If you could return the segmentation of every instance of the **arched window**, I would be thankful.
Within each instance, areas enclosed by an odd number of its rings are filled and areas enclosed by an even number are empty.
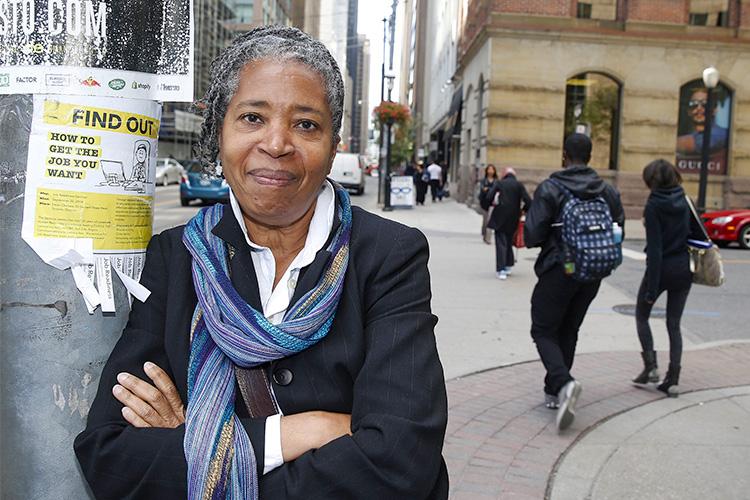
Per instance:
[[[680,101],[678,123],[676,153],[676,164],[679,170],[683,172],[699,173],[702,160],[703,137],[707,114],[708,92],[702,80],[697,79],[687,83],[680,88]],[[727,174],[728,151],[731,122],[732,92],[726,85],[720,83],[713,91],[713,115],[709,145],[709,156],[708,169],[709,173],[723,175]]]
[[[621,83],[605,74],[592,72],[578,74],[566,81],[565,137],[574,132],[584,133],[590,137],[593,143],[592,158],[590,164],[595,167],[617,169],[617,155],[619,143],[619,119],[621,96]]]

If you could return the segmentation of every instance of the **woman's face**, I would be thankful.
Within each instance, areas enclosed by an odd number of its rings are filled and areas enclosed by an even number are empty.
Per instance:
[[[497,176],[496,170],[494,166],[488,166],[486,170],[486,177],[489,178],[493,178]]]
[[[336,148],[333,141],[332,118],[321,77],[307,66],[295,61],[278,62],[270,60],[259,60],[250,63],[241,70],[238,88],[228,106],[220,134],[220,156],[224,174],[245,215],[257,223],[269,226],[285,227],[299,220],[312,206],[326,177],[330,171]]]

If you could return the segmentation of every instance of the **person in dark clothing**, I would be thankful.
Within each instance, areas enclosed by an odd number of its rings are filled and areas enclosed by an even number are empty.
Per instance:
[[[494,183],[487,196],[491,200],[497,199],[498,203],[492,209],[489,217],[488,228],[493,229],[495,236],[496,262],[496,275],[498,279],[505,280],[510,275],[514,262],[512,243],[522,211],[526,211],[532,202],[524,185],[516,179],[515,171],[511,168],[505,168],[501,180]]]
[[[692,282],[687,244],[688,238],[703,239],[703,232],[692,216],[684,191],[681,185],[682,179],[676,168],[666,160],[660,159],[647,164],[643,172],[643,180],[651,191],[644,210],[644,222],[647,240],[646,252],[647,256],[646,270],[638,292],[636,311],[636,326],[642,349],[644,369],[632,382],[640,385],[659,382],[657,362],[649,320],[653,305],[661,293],[667,292],[666,321],[670,347],[670,359],[668,371],[658,389],[669,396],[676,397],[679,393],[678,387],[681,365],[682,343],[680,323]]]
[[[416,189],[416,201],[417,205],[424,205],[425,200],[427,191],[429,185],[428,181],[425,180],[426,174],[423,164],[417,164],[416,169],[414,176],[414,181]]]
[[[483,214],[481,232],[483,240],[486,244],[491,244],[490,237],[487,225],[489,221],[490,210],[492,201],[489,197],[489,192],[495,182],[499,179],[497,173],[496,167],[492,164],[490,164],[485,167],[484,178],[481,180],[478,198]]]
[[[561,184],[581,199],[603,198],[609,207],[613,221],[624,227],[624,213],[618,192],[599,177],[595,170],[586,165],[591,157],[591,140],[583,134],[572,134],[564,142],[564,161],[565,169],[554,173],[537,187],[533,201],[526,215],[524,234],[525,242],[528,247],[542,247],[534,268],[539,279],[531,297],[531,334],[547,373],[544,382],[545,403],[547,408],[558,408],[556,422],[559,430],[563,430],[571,424],[575,415],[575,405],[582,386],[571,375],[579,329],[590,304],[598,292],[600,281],[590,282],[577,281],[564,273],[559,226],[560,212],[567,196],[556,182]]]

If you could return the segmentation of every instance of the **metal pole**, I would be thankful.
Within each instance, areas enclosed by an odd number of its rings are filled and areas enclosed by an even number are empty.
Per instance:
[[[707,87],[707,94],[708,94],[705,112],[705,121],[703,133],[702,158],[699,181],[698,206],[698,210],[702,215],[706,210],[706,196],[708,176],[708,168],[710,153],[710,144],[713,115],[714,101],[714,89]]]
[[[389,62],[389,72],[392,74],[389,76],[393,77],[394,50],[395,38],[395,31],[397,8],[398,4],[398,0],[393,0],[392,5],[392,10],[389,22],[390,26],[390,36],[389,47],[390,51]],[[393,99],[391,97],[392,91],[392,85],[389,85],[387,98],[389,102]]]
[[[383,123],[380,123],[378,150],[379,164],[378,195],[378,204],[383,203],[383,194],[385,183],[384,179],[385,173],[385,169],[382,152],[384,127]],[[384,99],[385,69],[385,58],[387,30],[387,18],[383,18],[383,59],[381,67],[381,94],[380,92],[381,104]]]
[[[0,183],[0,256],[0,385],[0,498],[69,499],[85,499],[90,497],[73,452],[73,438],[82,430],[98,384],[99,373],[118,338],[128,316],[128,299],[119,280],[114,280],[117,313],[105,316],[100,312],[90,315],[69,271],[61,271],[45,264],[21,238],[26,168],[33,103],[29,95],[0,95]]]
[[[391,178],[390,180],[391,172],[391,142],[392,120],[388,120],[387,125],[387,158],[386,163],[385,188],[385,197],[383,211],[392,211],[391,200]]]

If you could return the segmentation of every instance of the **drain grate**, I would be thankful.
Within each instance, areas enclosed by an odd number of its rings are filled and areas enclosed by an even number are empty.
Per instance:
[[[636,304],[620,304],[616,305],[611,308],[616,312],[623,315],[630,316],[635,316]],[[662,318],[666,317],[666,309],[659,307],[652,307],[651,317]]]

